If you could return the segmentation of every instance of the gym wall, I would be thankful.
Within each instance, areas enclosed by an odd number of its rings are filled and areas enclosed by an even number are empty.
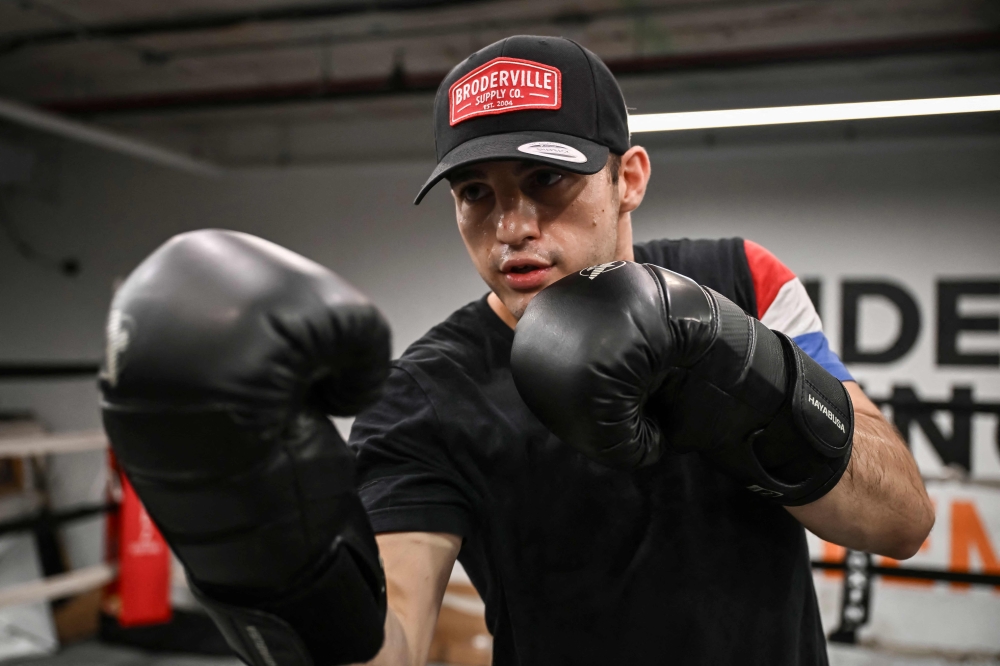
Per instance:
[[[995,323],[1000,315],[1000,140],[994,136],[935,136],[715,142],[707,139],[671,146],[652,140],[653,181],[645,203],[634,217],[635,238],[744,236],[767,246],[812,286],[833,348],[842,350],[845,303],[855,314],[851,370],[874,397],[908,396],[928,400],[1000,404],[1000,336]],[[76,145],[62,144],[54,154],[45,184],[13,191],[4,198],[9,221],[32,246],[51,257],[77,256],[82,270],[73,278],[21,257],[9,243],[0,241],[0,358],[6,361],[96,360],[101,356],[104,318],[114,283],[172,234],[203,227],[224,227],[261,235],[334,269],[372,297],[392,322],[396,354],[455,308],[485,293],[457,234],[447,188],[441,185],[417,208],[411,199],[433,165],[430,160],[348,161],[330,166],[254,169],[211,179],[186,175]],[[1000,568],[1000,452],[997,414],[974,413],[967,423],[942,411],[928,421],[913,420],[906,432],[937,503],[939,520],[926,547],[911,564],[928,568]],[[1000,592],[990,587],[964,588],[945,583],[920,584],[883,580],[876,584],[869,635],[892,645],[1000,652],[994,618],[1000,617]],[[94,428],[100,425],[92,380],[0,383],[0,409],[32,409],[53,431]],[[834,574],[817,577],[825,621],[836,625],[841,582]],[[75,566],[99,557],[99,538],[82,535]],[[837,557],[839,553],[813,539],[814,557]],[[977,331],[960,331],[973,316],[987,322]],[[28,134],[18,140],[30,147],[34,139]],[[938,340],[958,331],[943,348]]]

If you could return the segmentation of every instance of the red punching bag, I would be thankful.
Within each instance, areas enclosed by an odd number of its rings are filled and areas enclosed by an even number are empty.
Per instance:
[[[124,627],[154,624],[169,622],[173,616],[170,601],[170,579],[171,557],[167,544],[147,513],[127,478],[123,474],[119,474],[122,492],[122,498],[119,513],[119,574],[117,590],[120,601],[118,617],[119,624]]]

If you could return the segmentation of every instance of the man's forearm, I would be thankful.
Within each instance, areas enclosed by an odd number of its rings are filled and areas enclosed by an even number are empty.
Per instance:
[[[441,533],[398,532],[378,534],[376,538],[385,567],[388,605],[385,621],[385,635],[382,650],[368,663],[372,666],[425,666],[427,659],[444,593],[463,540],[456,535]]]
[[[788,507],[789,512],[811,531],[825,540],[852,548],[904,559],[916,553],[934,522],[933,507],[926,493],[915,462],[898,434],[855,383],[849,382],[847,386],[855,406],[855,429],[852,457],[842,479],[830,493],[813,503],[799,507]]]
[[[368,662],[363,666],[416,666],[411,655],[408,641],[401,622],[391,608],[387,608],[385,623],[385,637],[382,647],[374,659]]]

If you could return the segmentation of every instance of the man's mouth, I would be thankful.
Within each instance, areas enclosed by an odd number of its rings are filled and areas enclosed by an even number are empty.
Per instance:
[[[532,259],[523,259],[521,260],[509,260],[504,262],[501,267],[501,272],[507,286],[517,291],[530,291],[538,288],[544,284],[552,270],[552,266],[548,265],[541,261]]]

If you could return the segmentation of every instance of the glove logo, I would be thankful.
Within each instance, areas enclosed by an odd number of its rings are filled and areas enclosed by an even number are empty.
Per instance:
[[[109,315],[106,330],[106,359],[103,377],[112,387],[116,386],[119,377],[124,365],[124,354],[134,333],[134,319],[113,308]]]
[[[593,266],[583,269],[579,274],[592,280],[602,274],[622,267],[626,265],[626,261],[619,260],[611,262]]]
[[[263,637],[257,627],[251,625],[247,625],[246,630],[251,639],[255,648],[267,666],[277,666],[277,662],[272,655]]]
[[[808,402],[823,414],[842,432],[846,434],[845,426],[841,420],[830,410],[810,393],[808,396]]]
[[[770,498],[778,497],[783,496],[783,493],[776,491],[764,488],[755,484],[753,485],[747,486],[747,489],[758,494],[763,497]]]

